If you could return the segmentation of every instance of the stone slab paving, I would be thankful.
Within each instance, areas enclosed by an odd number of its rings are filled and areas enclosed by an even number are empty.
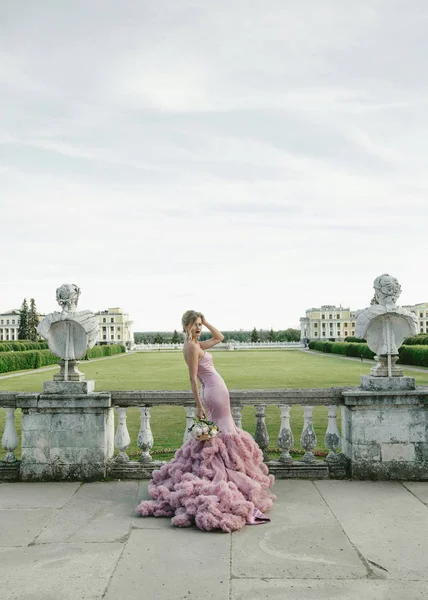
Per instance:
[[[137,499],[138,483],[132,481],[119,484],[115,482],[100,482],[84,484],[78,494],[74,495],[63,509],[59,512],[38,537],[38,543],[85,542],[109,542],[122,541],[130,532],[132,519]]]
[[[322,481],[317,481],[314,486],[319,489],[347,536],[372,567],[374,572],[386,579],[426,581],[427,596],[428,598],[428,510],[426,505],[401,484],[397,482],[377,482],[329,481],[325,486]],[[428,483],[423,483],[421,489],[428,489]]]
[[[271,513],[272,522],[254,527],[247,527],[234,534],[232,541],[232,573],[233,577],[282,578],[358,579],[367,577],[368,572],[367,567],[353,547],[324,500],[311,481],[282,480],[276,487],[277,500]]]
[[[199,600],[203,598],[218,600],[324,600],[418,600],[428,597],[428,483],[281,480],[274,485],[278,499],[271,513],[272,520],[269,524],[245,528],[233,534],[201,532],[197,528],[177,529],[165,518],[142,518],[134,515],[135,504],[147,497],[147,481],[88,483],[0,483],[0,600],[113,600],[151,598],[162,600]]]

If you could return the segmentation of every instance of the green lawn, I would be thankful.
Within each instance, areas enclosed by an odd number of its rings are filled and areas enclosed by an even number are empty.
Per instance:
[[[303,388],[341,386],[358,386],[361,374],[368,374],[372,364],[346,360],[332,356],[317,355],[296,351],[261,350],[257,351],[214,352],[214,362],[230,389]],[[153,352],[122,355],[106,360],[83,362],[80,366],[87,379],[96,379],[96,391],[109,390],[130,390],[189,389],[188,373],[181,352]],[[185,426],[185,415],[182,407],[154,407],[151,423],[155,441],[153,451],[158,453],[166,449],[175,449],[181,445]],[[42,391],[43,381],[53,378],[54,370],[40,373],[28,374],[13,378],[0,380],[0,391]],[[275,449],[280,422],[280,412],[278,406],[267,407],[267,425],[270,437],[270,448]],[[314,411],[314,426],[318,439],[318,450],[325,450],[323,439],[327,424],[326,407],[317,407]],[[132,442],[128,452],[137,457],[138,447],[136,441],[139,428],[139,409],[128,409],[128,427]],[[291,412],[292,416],[291,422],[296,448],[300,448],[299,440],[303,423],[303,410],[299,407],[294,407]],[[246,407],[243,412],[243,428],[254,434],[255,425],[254,408]],[[405,372],[406,375],[415,376],[418,384],[428,385],[428,368],[425,372]],[[21,427],[21,416],[18,410],[16,416],[16,424],[19,434]],[[4,428],[4,411],[0,410],[0,434]]]

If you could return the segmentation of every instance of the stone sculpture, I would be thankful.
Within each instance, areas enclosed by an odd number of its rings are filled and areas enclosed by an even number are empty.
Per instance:
[[[417,331],[417,318],[415,314],[400,307],[395,304],[401,292],[401,286],[396,278],[385,273],[376,278],[374,282],[375,298],[377,303],[359,312],[356,319],[355,336],[366,339],[369,347],[376,355],[377,366],[370,371],[372,375],[381,377],[402,376],[402,370],[394,364],[398,359],[398,350],[406,337],[415,335]]]
[[[47,341],[51,352],[60,358],[61,371],[53,378],[58,381],[68,380],[79,381],[83,380],[83,374],[76,370],[76,361],[84,357],[87,351],[95,345],[99,328],[97,317],[90,310],[77,312],[77,306],[80,293],[80,288],[74,284],[64,284],[56,290],[56,300],[62,308],[62,312],[56,311],[47,315],[40,323],[37,328],[38,333]]]

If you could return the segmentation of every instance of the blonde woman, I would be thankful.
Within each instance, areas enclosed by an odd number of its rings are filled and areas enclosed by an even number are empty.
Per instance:
[[[270,508],[275,497],[269,490],[275,481],[263,461],[262,453],[252,436],[235,425],[231,414],[229,393],[224,381],[214,367],[212,355],[206,351],[225,339],[220,331],[208,322],[202,313],[190,310],[183,314],[182,323],[185,334],[184,357],[187,365],[198,418],[207,418],[217,424],[220,430],[220,434],[206,442],[191,438],[177,451],[173,460],[154,472],[148,489],[153,500],[143,501],[136,510],[143,516],[170,516],[173,524],[180,527],[196,526],[204,530],[221,529],[228,532],[242,528],[246,524],[260,524],[271,520],[262,513]],[[204,325],[213,337],[205,341],[198,341]]]

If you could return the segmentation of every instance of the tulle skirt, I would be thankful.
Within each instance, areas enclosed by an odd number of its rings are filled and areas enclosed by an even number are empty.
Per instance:
[[[208,531],[218,529],[228,532],[237,530],[248,524],[254,525],[269,521],[264,512],[268,511],[276,497],[269,490],[274,483],[274,476],[268,474],[268,469],[263,460],[262,452],[250,434],[237,428],[235,433],[221,433],[214,438],[203,442],[191,438],[177,451],[173,460],[154,471],[148,488],[152,499],[140,503],[135,512],[143,516],[171,517],[172,524],[179,527],[188,527],[194,524],[200,529]]]

